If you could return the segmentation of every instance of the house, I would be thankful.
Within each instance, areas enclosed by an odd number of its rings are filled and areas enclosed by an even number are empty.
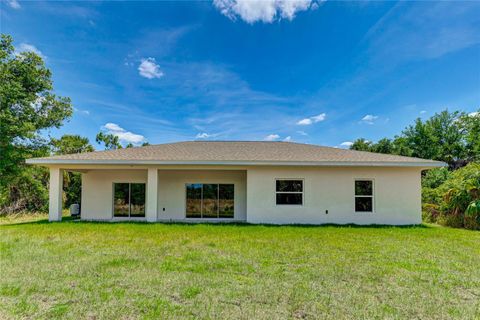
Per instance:
[[[50,169],[49,216],[50,221],[61,220],[63,170],[82,172],[81,219],[110,221],[139,220],[151,222],[162,221],[186,221],[190,222],[211,221],[238,221],[252,223],[291,224],[379,224],[404,225],[421,223],[421,170],[444,166],[443,162],[394,155],[380,154],[289,142],[197,141],[162,144],[132,148],[84,153],[29,159],[27,163],[45,166]]]

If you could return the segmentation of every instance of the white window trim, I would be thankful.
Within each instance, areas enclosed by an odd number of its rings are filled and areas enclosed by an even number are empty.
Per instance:
[[[275,206],[299,207],[300,207],[304,206],[305,200],[305,179],[303,178],[275,178],[274,181],[274,200]],[[294,191],[277,191],[276,187],[277,181],[298,181],[298,180],[302,181],[302,192]],[[302,196],[302,204],[277,204],[277,194],[280,194],[278,193],[283,194],[287,193],[296,194],[301,194]]]
[[[354,199],[353,208],[355,213],[358,214],[375,214],[376,209],[375,200],[375,188],[376,182],[375,184],[375,179],[371,178],[355,178],[354,181],[353,187],[354,195]],[[358,181],[371,181],[372,183],[372,195],[356,195],[355,184]],[[368,197],[372,198],[372,211],[356,211],[356,208],[355,201],[357,197]]]

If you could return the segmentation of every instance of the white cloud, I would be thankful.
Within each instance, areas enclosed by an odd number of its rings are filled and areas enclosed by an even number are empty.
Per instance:
[[[314,116],[311,118],[315,123],[317,122],[324,121],[326,117],[326,115],[327,114],[323,113],[316,116]]]
[[[353,146],[353,142],[349,141],[344,141],[346,142],[343,142],[339,145],[342,147],[344,147],[349,148],[352,144]]]
[[[128,143],[137,144],[139,144],[145,141],[145,140],[144,136],[132,133],[132,132],[127,131],[121,127],[117,124],[113,123],[107,123],[101,128],[107,132],[107,133],[112,134],[118,137],[120,141]]]
[[[37,48],[34,45],[26,43],[21,43],[18,48],[18,52],[23,52],[28,51],[26,52],[31,52],[35,53],[44,59],[46,59],[46,56]]]
[[[197,139],[206,139],[210,137],[211,136],[207,133],[198,133],[196,136]]]
[[[81,114],[88,115],[90,115],[90,112],[88,110],[84,110],[80,109],[73,107],[75,108],[73,108],[75,112],[77,112]]]
[[[420,114],[424,114],[428,112],[426,110],[422,110],[421,109]]]
[[[259,21],[266,23],[271,23],[274,21],[282,19],[293,20],[297,12],[318,8],[318,3],[311,0],[214,0],[213,3],[216,8],[224,15],[234,21],[239,17],[246,22],[252,24]]]
[[[326,113],[321,113],[321,114],[300,120],[295,124],[300,125],[311,125],[311,124],[323,121],[326,119]]]
[[[282,140],[285,142],[289,142],[293,140],[292,139],[291,136],[288,136]]]
[[[201,133],[199,133],[196,135],[196,139],[206,139],[215,137],[219,134],[209,134],[205,132]]]
[[[312,120],[310,118],[307,118],[303,119],[297,122],[297,125],[310,125],[312,124]]]
[[[303,136],[308,136],[308,133],[307,133],[303,131],[297,131],[297,133]]]
[[[360,120],[363,122],[369,124],[374,124],[375,120],[376,120],[380,117],[373,115],[366,115]]]
[[[266,141],[274,141],[280,138],[281,137],[277,134],[271,134],[267,136],[263,139]]]
[[[16,9],[20,9],[21,7],[20,3],[16,0],[7,0],[7,3],[11,8]]]
[[[118,125],[114,123],[108,123],[104,125],[104,129],[106,129],[110,131],[123,131],[125,130]]]
[[[467,115],[471,117],[476,117],[480,115],[480,113],[478,112],[472,112]]]
[[[150,58],[145,58],[141,59],[141,62],[138,68],[139,74],[143,77],[150,79],[156,78],[160,78],[164,76],[164,74],[160,69],[160,67],[156,62],[154,58],[148,57]]]

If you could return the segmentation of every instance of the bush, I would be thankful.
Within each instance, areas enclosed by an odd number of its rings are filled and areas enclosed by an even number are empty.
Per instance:
[[[422,219],[424,222],[433,223],[437,222],[440,215],[439,206],[435,204],[427,203],[426,203],[422,205]]]
[[[465,224],[465,228],[470,229],[476,230],[480,230],[480,200],[476,200],[471,203],[467,208],[465,212],[464,222]]]
[[[446,226],[457,227],[463,227],[471,229],[480,229],[480,163],[472,163],[451,173],[446,173],[440,170],[432,170],[432,173],[427,173],[422,181],[423,187],[422,194],[423,204],[423,215],[426,222],[436,222]],[[440,183],[444,177],[444,181]]]
[[[36,212],[48,212],[48,170],[42,167],[27,166],[12,180],[8,186],[0,188],[0,214],[9,214],[27,211]]]

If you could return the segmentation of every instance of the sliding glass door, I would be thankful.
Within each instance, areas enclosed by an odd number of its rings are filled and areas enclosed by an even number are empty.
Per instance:
[[[202,184],[186,184],[186,210],[188,218],[201,218],[202,206]]]
[[[145,217],[145,211],[146,189],[144,183],[114,183],[113,189],[114,193],[113,206],[113,213],[114,217]]]
[[[186,184],[186,218],[234,218],[234,184]]]

